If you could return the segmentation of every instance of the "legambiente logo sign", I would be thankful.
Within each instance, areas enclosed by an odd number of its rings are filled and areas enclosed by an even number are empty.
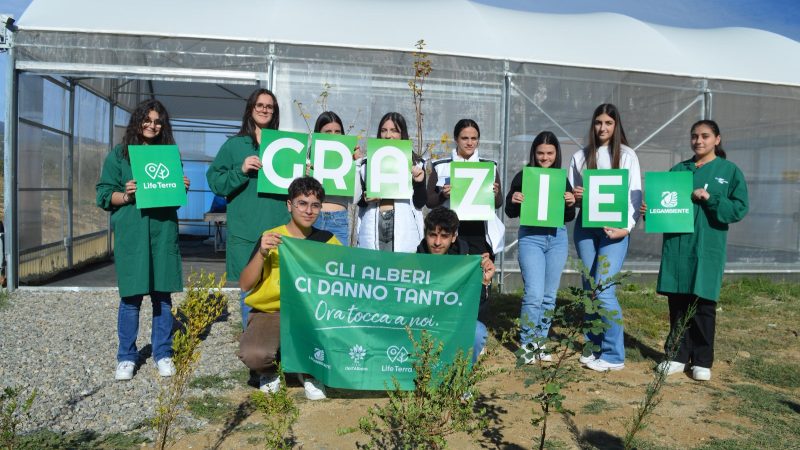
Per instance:
[[[650,208],[648,212],[654,214],[684,214],[689,212],[688,208],[675,208],[678,204],[678,193],[675,191],[664,191],[661,195],[661,199],[660,203],[663,208]]]

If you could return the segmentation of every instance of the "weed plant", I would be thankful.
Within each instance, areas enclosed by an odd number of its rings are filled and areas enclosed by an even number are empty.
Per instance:
[[[289,396],[283,371],[279,364],[278,371],[280,379],[280,387],[277,392],[270,394],[265,393],[259,390],[252,394],[251,400],[254,405],[262,414],[264,418],[265,449],[290,449],[294,446],[295,442],[292,432],[292,428],[299,416],[299,410],[293,399]]]
[[[393,378],[394,390],[387,390],[388,400],[387,405],[370,407],[367,415],[359,420],[359,430],[369,438],[369,442],[358,446],[365,449],[413,449],[422,448],[437,449],[446,448],[446,437],[457,432],[473,433],[486,428],[485,410],[475,408],[476,384],[484,378],[483,359],[479,359],[470,369],[470,359],[459,351],[451,364],[443,364],[440,358],[444,343],[438,342],[426,331],[422,331],[418,340],[407,330],[414,348],[414,391],[402,391],[398,380]]]
[[[544,450],[546,443],[548,419],[553,412],[574,416],[574,412],[564,407],[563,402],[566,397],[563,392],[567,385],[578,380],[577,368],[566,364],[567,359],[579,351],[586,357],[601,349],[583,336],[589,334],[599,335],[605,333],[618,311],[609,311],[602,308],[598,296],[602,292],[621,283],[629,274],[620,272],[600,282],[591,276],[589,269],[579,262],[572,265],[588,283],[590,288],[570,287],[570,295],[568,299],[553,310],[545,312],[545,317],[551,321],[552,326],[558,329],[558,336],[549,340],[545,337],[534,339],[534,345],[522,347],[516,352],[517,360],[517,367],[524,367],[528,375],[525,380],[526,387],[538,383],[542,388],[534,398],[540,409],[540,413],[535,412],[531,422],[534,427],[539,427],[539,449]],[[602,255],[598,261],[598,273],[603,276],[608,274],[610,262]],[[549,354],[553,359],[552,364],[528,365],[539,358],[540,353]],[[541,328],[541,324],[529,324],[530,329]]]
[[[666,381],[667,375],[668,363],[674,361],[684,337],[689,324],[696,312],[696,305],[692,304],[675,328],[669,335],[666,346],[667,350],[664,360],[654,371],[654,377],[646,387],[644,396],[637,408],[633,417],[626,426],[626,434],[623,443],[625,450],[635,449],[634,441],[636,434],[645,428],[651,415],[662,399],[661,392]]]
[[[30,418],[30,410],[36,397],[36,389],[22,402],[22,390],[18,387],[5,387],[0,395],[0,447],[4,450],[13,450],[17,448],[18,438],[18,429],[24,422]]]
[[[227,305],[227,300],[222,291],[226,281],[224,274],[218,283],[214,274],[202,271],[198,273],[193,271],[188,278],[188,288],[183,303],[173,307],[173,314],[180,323],[181,327],[173,336],[173,361],[177,372],[162,388],[159,396],[154,423],[157,433],[156,448],[163,450],[167,445],[171,426],[178,416],[185,402],[184,398],[200,356],[200,346],[202,338],[212,323],[220,317]]]

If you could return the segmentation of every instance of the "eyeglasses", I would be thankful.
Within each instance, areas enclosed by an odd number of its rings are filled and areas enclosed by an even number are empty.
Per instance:
[[[154,120],[154,121],[148,118],[147,118],[142,122],[143,127],[148,127],[152,125],[156,127],[161,127],[164,123],[159,119]]]
[[[255,110],[259,110],[272,111],[274,110],[274,106],[273,104],[269,104],[257,103],[254,107]]]
[[[322,204],[318,202],[310,203],[302,200],[291,203],[294,207],[302,211],[308,211],[310,207],[312,212],[318,212],[322,209]]]

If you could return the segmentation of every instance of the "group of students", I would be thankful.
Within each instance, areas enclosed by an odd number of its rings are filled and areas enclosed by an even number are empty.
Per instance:
[[[383,251],[481,255],[485,283],[480,304],[485,307],[497,252],[502,249],[503,227],[496,221],[460,221],[450,207],[450,164],[455,161],[487,161],[477,155],[481,132],[476,121],[460,119],[454,129],[456,147],[451,156],[431,162],[415,159],[410,170],[414,195],[408,200],[370,198],[364,193],[368,160],[356,152],[358,179],[355,198],[326,197],[321,185],[309,175],[293,180],[287,196],[257,192],[261,130],[279,128],[280,108],[273,92],[260,88],[248,97],[239,132],[224,143],[206,173],[210,190],[228,200],[226,268],[229,280],[239,280],[243,333],[238,354],[245,365],[259,375],[260,389],[274,392],[280,385],[274,368],[279,354],[279,294],[278,250],[282,235],[346,245],[350,243],[349,202],[357,202],[355,246]],[[141,102],[131,116],[123,141],[107,156],[97,188],[97,205],[111,213],[115,244],[115,263],[121,299],[118,317],[117,380],[131,380],[138,361],[136,342],[139,312],[144,295],[149,295],[153,306],[152,350],[160,376],[171,376],[175,370],[171,358],[172,321],[170,293],[183,290],[178,242],[177,208],[136,209],[136,182],[132,177],[127,147],[133,145],[174,143],[168,113],[157,100]],[[693,157],[674,166],[671,170],[693,172],[694,233],[665,233],[657,291],[668,297],[671,335],[693,304],[696,308],[673,361],[666,361],[657,368],[671,375],[691,367],[694,379],[708,381],[713,358],[715,311],[724,267],[727,226],[742,219],[748,210],[747,187],[740,169],[725,159],[719,128],[713,120],[695,122],[690,131]],[[632,230],[645,211],[638,158],[628,144],[617,107],[603,103],[592,114],[586,148],[574,154],[569,164],[564,203],[564,223],[576,219],[573,237],[578,256],[594,278],[603,281],[621,271]],[[520,343],[534,355],[527,362],[550,361],[545,345],[551,321],[545,311],[552,310],[567,257],[567,228],[520,226],[518,255],[524,284],[520,321]],[[625,169],[629,171],[627,228],[584,228],[581,224],[582,176],[584,169]],[[587,368],[602,372],[623,369],[625,356],[622,311],[613,286],[597,295],[604,309],[616,312],[603,333],[585,336],[596,345],[597,352],[579,359]],[[557,137],[544,130],[532,142],[528,166],[560,169],[563,157]],[[408,139],[406,120],[393,111],[381,117],[376,137],[386,139]],[[514,177],[505,199],[505,212],[509,218],[519,217],[524,198],[521,171]],[[344,127],[338,115],[329,111],[318,116],[314,132],[342,134]],[[299,375],[308,399],[325,399],[324,386],[312,377]],[[486,338],[486,327],[478,320],[472,358],[480,353]],[[504,205],[499,173],[495,163],[495,207]],[[431,211],[423,216],[424,205]]]

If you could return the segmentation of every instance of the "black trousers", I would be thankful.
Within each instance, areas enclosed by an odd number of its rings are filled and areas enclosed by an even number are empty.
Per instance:
[[[670,344],[676,337],[677,329],[692,305],[696,307],[694,315],[688,321],[687,326],[678,346],[677,352],[672,360],[678,362],[711,369],[714,358],[714,350],[716,307],[716,302],[703,299],[691,294],[667,294],[668,299],[670,318],[670,333],[665,345],[665,352],[668,356],[671,351]]]

